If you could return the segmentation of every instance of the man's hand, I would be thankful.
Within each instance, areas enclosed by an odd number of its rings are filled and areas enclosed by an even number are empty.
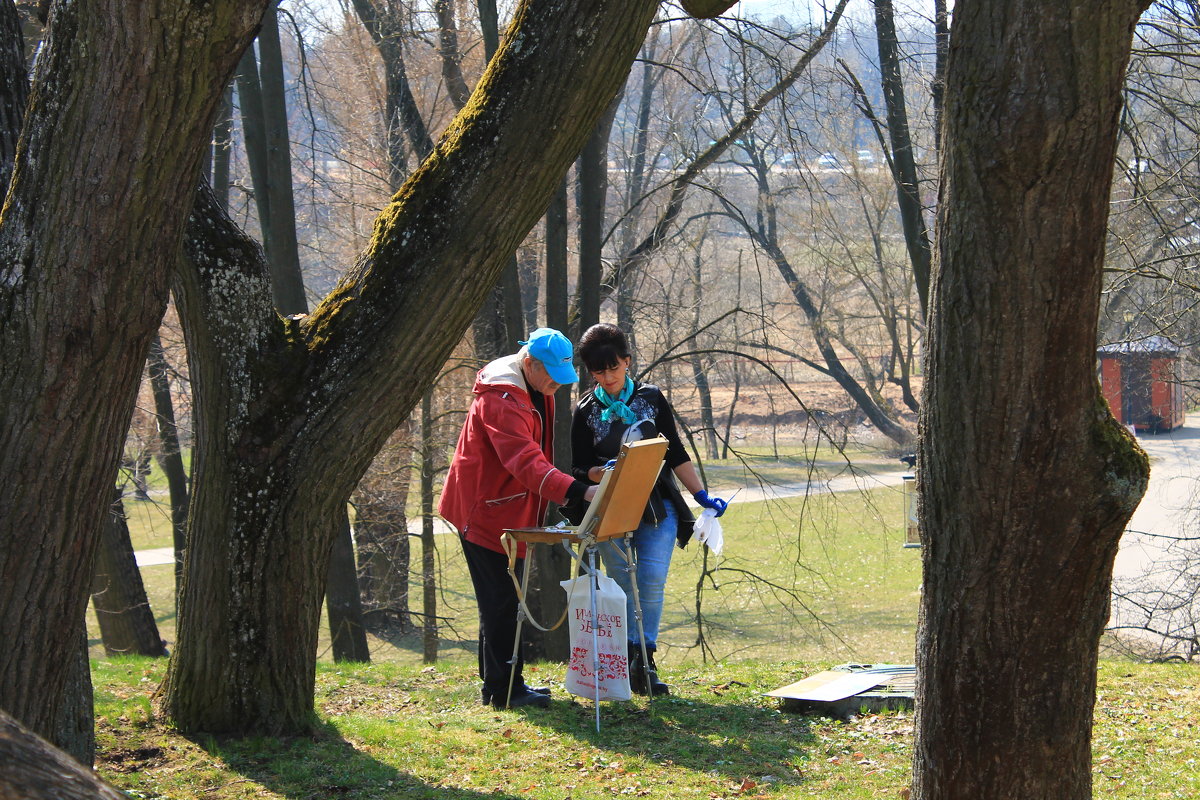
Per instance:
[[[587,488],[584,494],[584,499],[590,503],[594,497],[598,489],[598,485],[592,485]]]

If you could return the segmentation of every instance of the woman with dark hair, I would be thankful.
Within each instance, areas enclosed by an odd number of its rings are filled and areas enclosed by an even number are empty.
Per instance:
[[[669,695],[669,686],[658,679],[654,656],[662,613],[664,589],[674,546],[684,547],[692,535],[694,520],[676,482],[676,477],[702,507],[715,509],[718,516],[725,511],[726,501],[708,495],[678,435],[671,406],[658,387],[633,380],[629,373],[631,355],[625,334],[614,325],[603,323],[590,327],[579,340],[578,355],[596,386],[578,402],[572,420],[572,473],[577,479],[599,484],[606,462],[617,457],[622,444],[663,435],[667,440],[666,469],[661,470],[640,524],[632,539],[642,620],[640,633],[634,621],[634,594],[624,549],[612,541],[601,544],[600,551],[607,573],[626,591],[631,688],[640,694]],[[642,657],[643,635],[648,664]]]

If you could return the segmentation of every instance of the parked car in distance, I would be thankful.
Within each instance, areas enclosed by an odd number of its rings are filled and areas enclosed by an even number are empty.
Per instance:
[[[816,160],[816,166],[821,169],[845,171],[845,168],[840,159],[834,153],[826,152],[819,155]]]
[[[856,157],[859,164],[865,166],[874,166],[876,162],[875,155],[869,150],[861,149],[856,151]]]

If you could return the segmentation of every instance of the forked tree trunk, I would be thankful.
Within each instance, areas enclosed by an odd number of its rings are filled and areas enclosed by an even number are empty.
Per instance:
[[[78,630],[84,619],[94,555],[149,344],[166,306],[168,268],[178,244],[220,94],[266,3],[220,0],[202,5],[174,0],[132,4],[113,0],[80,0],[52,5],[48,37],[39,58],[14,177],[0,225],[0,443],[0,629],[0,706],[36,732],[52,736],[79,641],[63,633]]]
[[[932,288],[927,370],[919,454],[924,576],[917,658],[919,670],[913,797],[917,800],[1084,800],[1091,795],[1090,745],[1099,637],[1106,621],[1112,567],[1122,530],[1146,488],[1147,457],[1111,415],[1099,394],[1094,363],[1107,208],[1123,75],[1135,22],[1146,0],[1102,3],[994,0],[956,4],[948,80],[937,269]]]
[[[556,186],[624,79],[658,4],[652,0],[533,0],[518,6],[510,32],[463,115],[452,122],[442,141],[381,214],[369,247],[326,300],[304,319],[281,319],[271,306],[260,255],[230,224],[205,191],[192,215],[186,266],[181,270],[177,290],[195,386],[196,449],[188,570],[181,599],[177,647],[159,696],[165,716],[184,730],[270,733],[307,730],[311,724],[319,600],[337,514],[384,441],[410,412],[455,346],[502,267],[543,212]]]

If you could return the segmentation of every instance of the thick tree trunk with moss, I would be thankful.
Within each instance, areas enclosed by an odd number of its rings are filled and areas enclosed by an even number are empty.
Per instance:
[[[188,571],[181,599],[177,647],[159,697],[166,717],[186,731],[277,732],[306,730],[311,723],[319,602],[337,513],[388,436],[404,420],[449,356],[502,267],[543,212],[555,188],[623,81],[658,4],[650,0],[536,0],[520,4],[506,38],[468,104],[433,151],[378,218],[372,242],[332,293],[305,319],[281,319],[271,306],[259,252],[244,241],[208,197],[197,205],[177,292],[187,335],[195,394],[196,441]]]
[[[1147,2],[1011,2],[1007,0],[956,5],[949,67],[938,254],[933,288],[919,456],[924,575],[918,647],[919,674],[913,796],[920,800],[1081,799],[1091,796],[1090,746],[1098,640],[1106,620],[1112,567],[1122,530],[1146,488],[1147,457],[1110,415],[1098,392],[1094,362],[1107,206],[1123,75],[1135,22]]]
[[[94,555],[149,342],[166,307],[168,265],[177,249],[219,95],[266,4],[217,0],[203,5],[173,0],[129,4],[112,0],[54,3],[46,43],[40,55],[0,231],[0,441],[0,637],[0,706],[36,732],[51,736],[79,640],[63,632],[77,630],[84,617]]]

